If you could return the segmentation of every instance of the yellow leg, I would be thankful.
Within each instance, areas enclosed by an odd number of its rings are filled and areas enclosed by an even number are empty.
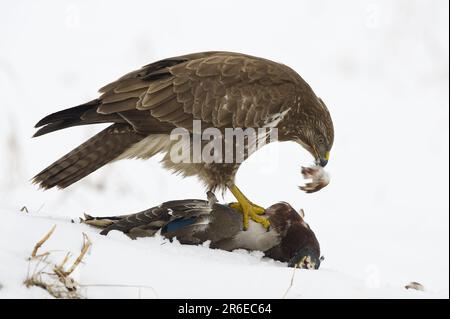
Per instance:
[[[261,207],[252,203],[251,201],[247,199],[243,193],[241,192],[237,186],[234,185],[229,188],[233,195],[234,195],[238,202],[230,204],[230,208],[231,207],[240,211],[243,213],[243,225],[245,230],[247,230],[249,226],[249,218],[256,222],[261,224],[264,228],[268,229],[271,223],[267,219],[260,216],[259,215],[263,214],[265,210]]]

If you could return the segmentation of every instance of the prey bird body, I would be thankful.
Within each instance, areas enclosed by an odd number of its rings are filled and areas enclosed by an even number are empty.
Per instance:
[[[267,208],[264,215],[271,223],[271,231],[266,231],[252,220],[248,231],[243,231],[242,216],[228,206],[217,203],[214,196],[214,201],[191,199],[169,201],[135,214],[110,217],[93,217],[89,215],[85,215],[84,223],[101,228],[101,234],[106,235],[113,230],[122,232],[133,239],[140,237],[150,237],[159,232],[163,237],[170,239],[176,238],[181,244],[197,245],[209,242],[209,248],[231,251],[238,249],[263,252],[265,256],[284,262],[288,262],[289,266],[302,268],[317,269],[320,264],[320,245],[314,233],[301,215],[287,203],[280,202]]]
[[[46,189],[54,187],[64,188],[76,182],[106,164],[124,158],[149,158],[160,152],[165,154],[162,161],[165,167],[187,176],[197,176],[211,190],[229,188],[238,200],[237,206],[244,214],[244,226],[250,218],[268,227],[268,222],[259,216],[264,210],[247,199],[234,184],[235,175],[241,163],[236,161],[230,163],[206,162],[176,163],[171,160],[170,151],[176,141],[170,139],[170,134],[174,128],[183,128],[192,133],[194,120],[200,121],[202,129],[216,128],[223,132],[226,128],[259,128],[264,127],[277,128],[279,141],[294,141],[300,144],[314,156],[316,163],[325,166],[333,143],[334,133],[330,113],[321,99],[317,97],[309,85],[292,69],[284,65],[264,59],[238,53],[226,52],[202,52],[166,59],[145,66],[124,76],[100,89],[101,96],[87,103],[51,114],[37,123],[36,127],[40,127],[35,136],[74,126],[102,123],[112,123],[111,125],[48,167],[34,177],[34,182]]]

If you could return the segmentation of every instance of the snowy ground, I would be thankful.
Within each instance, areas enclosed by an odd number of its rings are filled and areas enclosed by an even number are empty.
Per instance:
[[[0,227],[2,238],[0,246],[0,268],[2,287],[0,294],[1,298],[49,298],[48,294],[40,288],[27,289],[22,285],[27,273],[31,275],[44,264],[28,261],[33,246],[53,225],[57,225],[56,231],[38,252],[51,252],[49,262],[60,263],[66,252],[72,251],[72,262],[80,251],[83,231],[89,236],[93,244],[83,264],[75,272],[73,278],[82,285],[81,295],[88,298],[313,298],[433,298],[446,297],[446,284],[432,279],[422,265],[409,265],[410,262],[421,262],[421,257],[402,264],[393,253],[376,250],[372,253],[356,252],[351,247],[342,250],[338,244],[327,247],[325,251],[326,259],[319,271],[296,270],[292,287],[290,285],[294,270],[281,263],[265,258],[258,252],[249,253],[245,251],[227,252],[200,246],[187,246],[166,241],[161,237],[140,239],[133,241],[121,233],[113,231],[108,237],[101,236],[94,228],[75,223],[60,214],[49,215],[39,212],[1,211],[3,221]],[[418,281],[425,285],[426,291],[407,290],[403,286],[413,280]],[[444,272],[444,267],[437,267],[430,262],[429,266],[435,272]],[[339,238],[338,242],[347,242],[348,238]],[[435,235],[434,241],[446,240]],[[395,230],[385,229],[385,236]],[[363,266],[367,259],[374,263]],[[407,246],[404,242],[395,245]],[[326,251],[338,250],[333,254]],[[384,239],[380,244],[386,244]]]
[[[149,1],[135,2],[132,8],[123,2],[93,1],[78,4],[70,1],[18,1],[0,4],[0,218],[0,298],[48,298],[43,289],[23,287],[29,264],[28,258],[35,243],[56,223],[57,230],[41,250],[52,251],[51,258],[58,263],[67,250],[77,254],[85,231],[94,245],[73,277],[84,286],[83,293],[88,298],[240,297],[283,298],[294,272],[283,264],[262,258],[259,253],[225,252],[164,242],[160,237],[132,241],[117,232],[105,237],[98,235],[96,230],[70,221],[87,212],[96,216],[135,212],[167,200],[186,198],[204,198],[204,190],[195,179],[181,179],[161,169],[157,158],[146,162],[123,161],[104,168],[67,190],[42,192],[28,182],[33,175],[101,128],[85,127],[66,130],[37,139],[31,139],[34,124],[45,114],[95,98],[98,88],[128,71],[158,59],[190,52],[209,50],[239,51],[280,61],[296,69],[323,99],[331,111],[335,125],[336,137],[328,169],[332,179],[330,185],[316,194],[303,194],[296,186],[302,183],[299,166],[311,164],[311,157],[297,145],[287,143],[267,146],[242,165],[237,177],[238,184],[252,200],[264,206],[283,200],[305,210],[307,221],[316,233],[326,259],[318,271],[297,270],[287,298],[334,297],[373,298],[449,298],[449,169],[448,33],[448,1],[409,1],[347,0],[344,5],[335,1],[278,1],[276,7],[269,1],[186,2],[168,1],[158,3],[158,9]],[[404,285],[412,281],[420,282],[425,288],[424,292],[404,289]],[[19,211],[25,205],[30,213]],[[233,199],[226,193],[224,201]]]

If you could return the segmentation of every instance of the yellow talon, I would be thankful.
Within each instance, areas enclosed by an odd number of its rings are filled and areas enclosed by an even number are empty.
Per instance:
[[[270,225],[270,223],[267,219],[260,216],[258,216],[264,214],[265,209],[249,201],[237,187],[237,186],[233,185],[230,190],[239,202],[229,204],[229,206],[234,209],[241,211],[243,214],[243,224],[244,230],[247,230],[249,226],[249,220],[250,218],[254,221],[260,224],[265,228],[268,229]]]
[[[233,202],[228,205],[228,206],[236,210],[238,210],[242,212],[243,210],[241,204],[238,202]]]
[[[256,215],[262,215],[265,213],[265,209],[264,208],[252,203],[250,204],[254,207]],[[229,204],[229,207],[234,208],[232,209],[238,210],[242,212],[243,212],[243,210],[242,205],[238,202],[233,202]]]

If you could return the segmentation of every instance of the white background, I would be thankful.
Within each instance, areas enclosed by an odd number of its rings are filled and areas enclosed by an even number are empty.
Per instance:
[[[42,192],[28,182],[32,176],[99,130],[101,126],[72,128],[31,140],[34,124],[45,115],[95,98],[97,89],[127,72],[159,59],[199,51],[218,50],[235,51],[268,58],[288,65],[297,71],[326,103],[335,122],[335,142],[327,169],[332,179],[330,186],[315,194],[305,194],[296,187],[303,183],[299,167],[313,163],[310,155],[296,144],[286,143],[269,145],[243,164],[237,176],[237,183],[250,199],[264,206],[283,200],[305,210],[307,221],[316,233],[326,259],[319,274],[301,274],[309,283],[290,296],[387,297],[449,297],[449,206],[448,187],[449,147],[448,1],[378,0],[312,1],[105,1],[13,1],[0,3],[0,219],[0,237],[0,265],[0,296],[42,296],[22,288],[21,281],[26,274],[26,257],[34,242],[55,223],[64,223],[86,211],[98,215],[119,214],[138,211],[166,200],[182,198],[204,198],[204,189],[195,178],[182,179],[160,168],[157,157],[145,162],[124,161],[105,167],[68,189]],[[173,256],[192,251],[185,267],[175,267],[178,289],[164,289],[170,281],[145,276],[149,285],[161,283],[160,297],[201,297],[208,296],[279,297],[283,294],[272,294],[282,275],[286,287],[291,273],[281,265],[269,263],[263,279],[247,284],[259,263],[266,266],[268,261],[246,254],[242,272],[236,255],[176,246]],[[122,237],[123,249],[138,249],[130,245],[146,243],[154,248],[130,255],[137,263],[115,263],[112,273],[126,281],[120,274],[140,262],[149,265],[141,270],[151,274],[160,250],[151,239],[130,243]],[[93,275],[111,255],[104,252],[114,248],[105,238],[98,238],[99,243],[78,275],[83,281],[83,273]],[[184,270],[206,275],[211,267],[207,259],[220,260],[220,269],[233,270],[214,286],[206,288],[207,280],[190,282]],[[78,234],[87,227],[67,224],[66,240],[54,240],[64,249],[63,243],[79,244]],[[425,285],[426,293],[417,295],[401,288],[412,280]],[[96,297],[129,297],[128,293],[103,290]],[[232,276],[243,276],[233,287],[226,286]],[[171,260],[170,253],[158,263],[161,269]],[[32,212],[24,217],[17,212],[25,205]],[[224,201],[233,199],[226,193]],[[112,279],[104,274],[104,282]],[[13,267],[16,277],[9,273]]]

